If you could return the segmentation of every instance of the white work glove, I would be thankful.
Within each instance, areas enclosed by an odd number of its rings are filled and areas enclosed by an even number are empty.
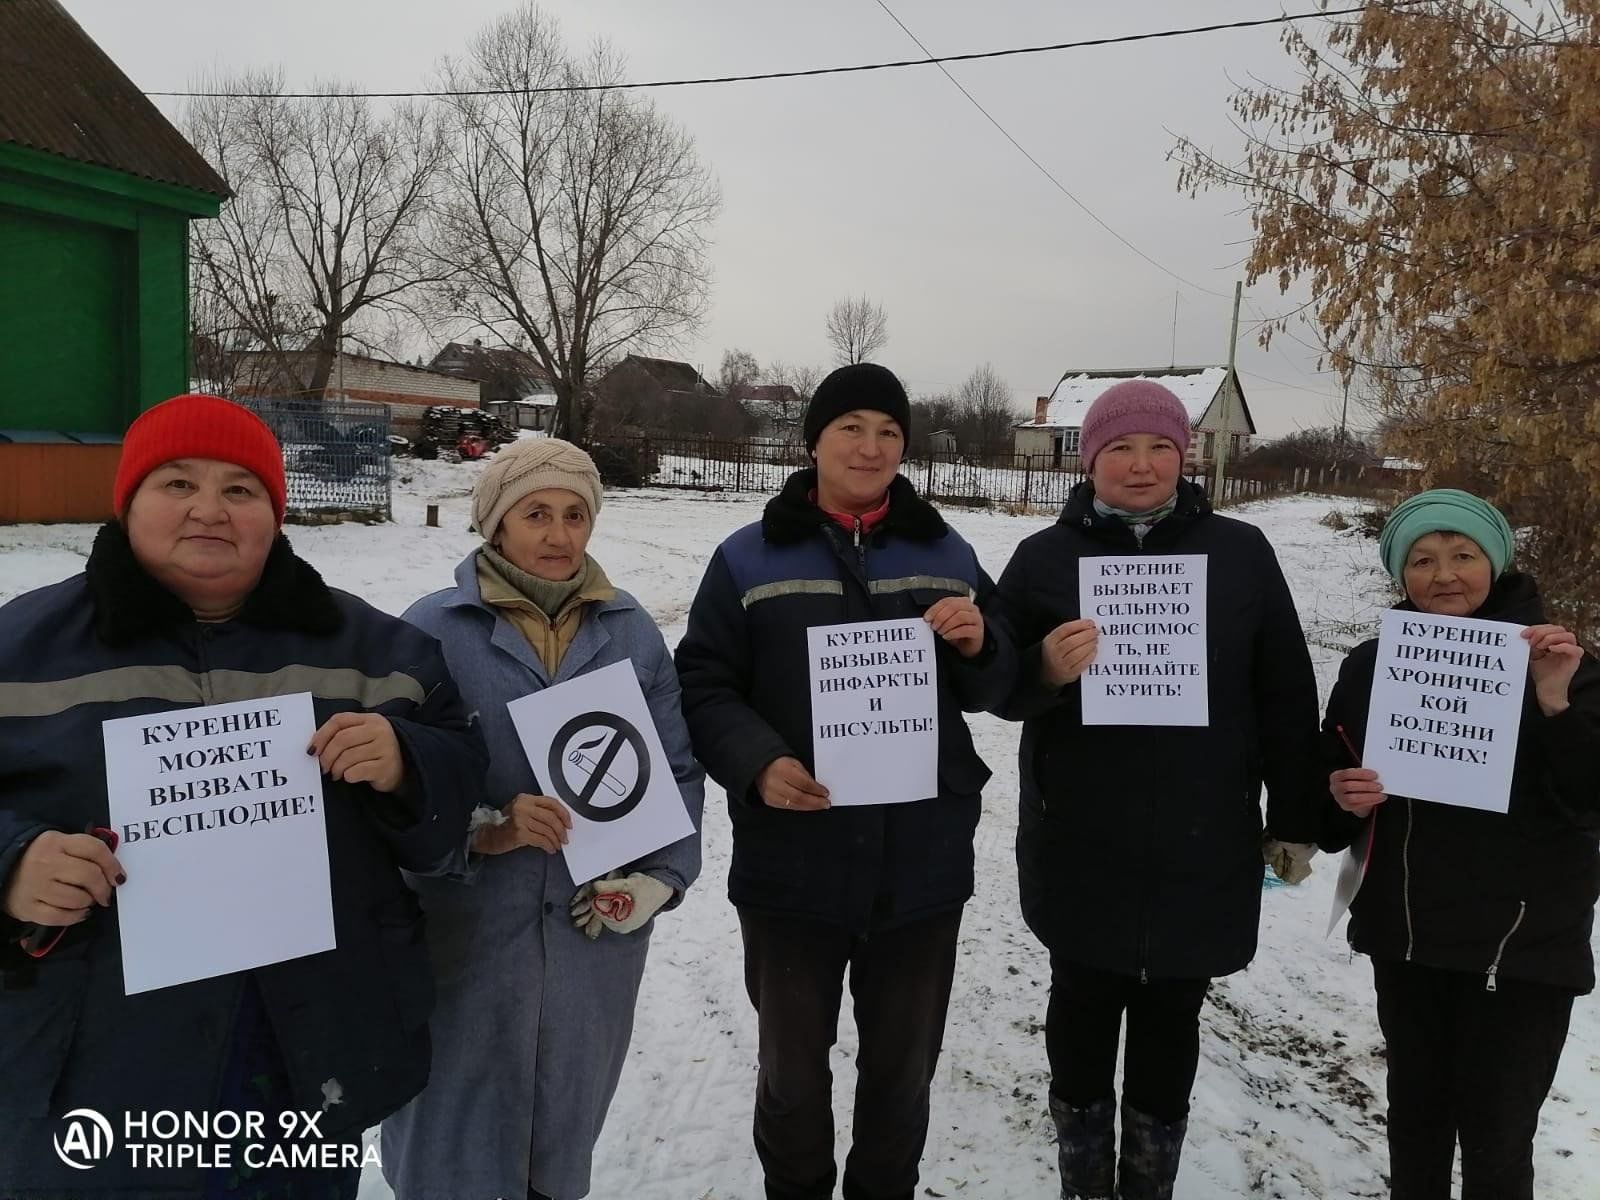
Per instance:
[[[574,896],[569,909],[575,925],[591,940],[598,939],[603,928],[622,934],[631,933],[647,923],[673,896],[674,888],[640,872],[626,875],[612,875],[583,885]]]
[[[1264,836],[1262,844],[1263,858],[1282,882],[1296,886],[1312,874],[1311,859],[1319,852],[1315,844],[1284,842]]]

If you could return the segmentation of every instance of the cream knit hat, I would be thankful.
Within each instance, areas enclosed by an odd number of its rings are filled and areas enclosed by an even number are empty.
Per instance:
[[[587,505],[591,519],[597,516],[602,504],[602,483],[595,463],[588,453],[567,441],[550,438],[525,438],[509,444],[497,452],[477,481],[473,499],[473,524],[485,541],[492,543],[501,521],[517,502],[535,491],[550,488],[566,489],[579,495]]]

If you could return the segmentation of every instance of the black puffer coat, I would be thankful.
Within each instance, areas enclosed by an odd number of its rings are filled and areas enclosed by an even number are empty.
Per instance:
[[[1595,905],[1600,896],[1600,663],[1586,654],[1569,689],[1570,708],[1553,718],[1542,715],[1530,679],[1525,696],[1508,813],[1503,814],[1392,796],[1374,811],[1372,827],[1340,810],[1324,789],[1322,848],[1340,851],[1360,835],[1373,838],[1365,879],[1353,903],[1348,935],[1355,950],[1372,956],[1482,974],[1488,987],[1500,976],[1554,985],[1580,994],[1592,990],[1595,980],[1591,942]],[[1364,744],[1378,644],[1375,638],[1352,651],[1343,664],[1325,715],[1324,753],[1329,770],[1354,765],[1336,730],[1340,725],[1358,751]],[[1533,579],[1514,573],[1500,579],[1475,617],[1531,625],[1546,621]]]
[[[1314,841],[1317,770],[1317,693],[1309,655],[1288,588],[1269,543],[1255,526],[1214,514],[1201,490],[1180,479],[1177,509],[1139,541],[1124,522],[1097,514],[1089,482],[1076,487],[1057,523],[1020,544],[998,585],[1002,608],[1020,650],[1019,685],[1003,715],[1024,721],[1020,753],[1021,803],[1017,845],[1023,917],[1052,951],[1073,962],[1146,978],[1198,978],[1225,975],[1247,966],[1256,948],[1263,869],[1261,793],[1264,780],[1269,790],[1267,825],[1284,841]],[[1206,554],[1209,728],[1084,726],[1078,684],[1051,691],[1040,681],[1040,642],[1056,626],[1079,617],[1079,558],[1116,555]]]

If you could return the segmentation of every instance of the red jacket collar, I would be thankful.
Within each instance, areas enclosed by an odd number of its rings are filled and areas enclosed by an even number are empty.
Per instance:
[[[890,498],[887,491],[880,504],[873,509],[858,515],[833,511],[823,508],[824,513],[848,532],[855,532],[859,519],[861,532],[869,533],[888,516],[890,508]],[[817,492],[813,489],[808,497],[813,503],[817,503]]]

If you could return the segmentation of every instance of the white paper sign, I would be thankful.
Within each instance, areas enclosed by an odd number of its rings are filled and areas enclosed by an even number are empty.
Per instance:
[[[1082,720],[1085,725],[1204,726],[1209,724],[1207,637],[1207,558],[1203,555],[1139,555],[1080,558],[1080,615],[1093,621],[1100,632],[1096,659],[1081,677]]]
[[[631,662],[624,660],[511,702],[507,707],[525,752],[544,793],[560,800],[572,814],[573,826],[563,853],[570,873],[581,884],[696,833]]]
[[[319,762],[306,752],[316,728],[311,694],[300,693],[103,722],[110,820],[121,841],[116,853],[128,879],[116,892],[126,995],[255,968],[335,948],[325,814]]]
[[[1370,857],[1375,830],[1374,818],[1369,816],[1353,841],[1344,853],[1336,881],[1325,937],[1330,936],[1352,904],[1364,881]]]
[[[1362,765],[1377,772],[1387,794],[1504,813],[1508,810],[1530,649],[1519,624],[1389,610],[1383,613]]]
[[[932,798],[938,794],[938,691],[934,633],[925,620],[916,618],[808,628],[814,775],[829,791],[832,805],[865,805],[911,802]]]

